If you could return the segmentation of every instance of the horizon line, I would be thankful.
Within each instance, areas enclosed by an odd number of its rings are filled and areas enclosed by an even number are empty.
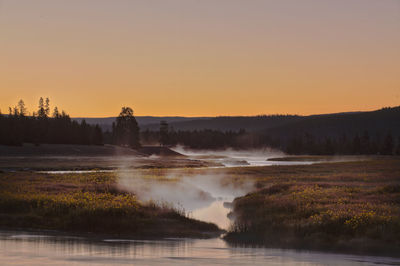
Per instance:
[[[395,105],[397,106],[390,106],[382,107],[378,109],[362,110],[346,111],[332,112],[324,113],[302,114],[291,114],[287,113],[285,114],[281,113],[267,114],[243,115],[197,115],[193,116],[177,115],[133,115],[136,117],[160,117],[171,118],[175,117],[188,118],[206,118],[229,117],[246,117],[269,116],[303,116],[305,117],[310,116],[327,115],[342,114],[353,113],[372,112],[382,110],[388,108],[396,108],[400,107],[400,105]],[[106,118],[113,118],[117,117],[117,115],[115,116],[71,116],[71,118],[76,118],[74,119],[83,118],[97,119]]]

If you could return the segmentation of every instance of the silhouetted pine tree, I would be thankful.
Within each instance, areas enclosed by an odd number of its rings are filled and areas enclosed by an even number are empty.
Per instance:
[[[114,143],[118,145],[124,146],[128,146],[134,148],[140,148],[139,135],[139,127],[137,122],[133,114],[133,110],[129,107],[123,107],[119,115],[116,120],[116,123],[113,123],[113,133]]]

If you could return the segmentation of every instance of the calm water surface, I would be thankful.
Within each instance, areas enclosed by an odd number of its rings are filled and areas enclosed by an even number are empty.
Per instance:
[[[0,231],[0,265],[113,265],[117,264],[140,265],[400,265],[400,259],[380,257],[347,255],[315,252],[302,252],[298,251],[262,248],[249,248],[229,246],[226,242],[218,238],[205,240],[185,239],[145,240],[92,239],[41,233],[8,231]]]

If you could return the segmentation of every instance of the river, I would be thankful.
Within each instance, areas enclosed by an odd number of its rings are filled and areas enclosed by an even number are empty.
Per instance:
[[[250,248],[230,246],[220,238],[201,240],[189,239],[139,240],[97,239],[59,235],[54,233],[11,231],[0,231],[0,265],[125,265],[251,265],[376,265],[400,265],[400,259],[381,257],[351,255],[305,251],[287,250],[254,247]]]

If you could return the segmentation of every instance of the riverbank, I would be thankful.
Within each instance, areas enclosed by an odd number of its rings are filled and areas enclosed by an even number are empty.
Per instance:
[[[28,228],[50,230],[58,230],[77,233],[109,235],[121,237],[147,238],[176,237],[197,237],[201,238],[214,236],[218,236],[221,232],[216,225],[191,219],[186,215],[185,211],[170,205],[161,203],[141,203],[134,194],[120,189],[116,183],[116,176],[112,173],[95,173],[55,175],[29,172],[16,172],[14,173],[0,173],[0,227],[5,228]]]
[[[235,200],[233,204],[233,210],[230,215],[236,219],[230,231],[224,238],[231,243],[246,244],[260,244],[268,247],[325,250],[369,254],[399,256],[400,252],[400,157],[388,157],[366,161],[331,163],[325,163],[303,166],[272,166],[268,168],[255,168],[244,171],[239,170],[236,178],[245,178],[252,175],[256,182],[257,190]]]
[[[385,156],[373,155],[368,156],[366,155],[312,155],[289,155],[291,156],[278,157],[270,158],[266,161],[285,162],[343,162],[352,161],[369,160],[375,158],[382,158]]]
[[[49,171],[72,170],[111,170],[122,169],[161,168],[187,168],[198,167],[221,166],[221,164],[204,160],[197,160],[189,158],[166,147],[144,146],[138,150],[134,150],[126,147],[122,147],[111,145],[98,146],[92,145],[73,145],[51,144],[42,144],[38,146],[31,144],[25,144],[22,146],[8,146],[0,145],[0,171]]]
[[[128,147],[122,147],[120,146],[107,144],[103,145],[88,145],[66,144],[45,144],[35,145],[31,143],[25,143],[20,146],[10,146],[0,145],[0,157],[15,157],[58,156],[79,156],[83,157],[110,156],[126,156],[147,157],[153,155],[164,157],[185,157],[185,156],[164,146],[143,146],[137,149],[133,149]]]

